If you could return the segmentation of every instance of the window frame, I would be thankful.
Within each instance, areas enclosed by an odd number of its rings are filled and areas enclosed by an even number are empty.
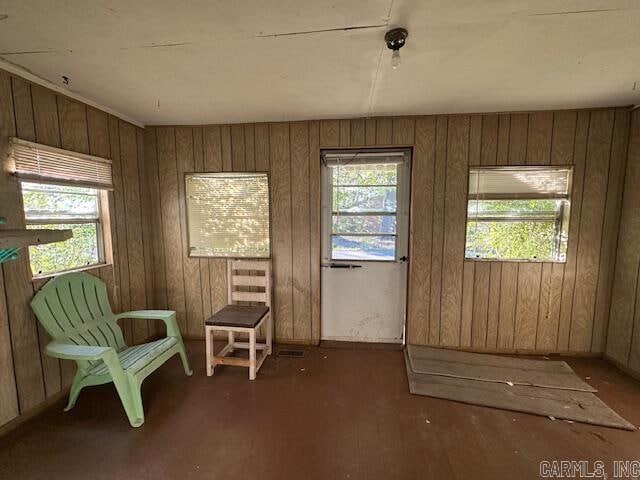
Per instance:
[[[106,190],[98,188],[94,186],[74,185],[70,185],[61,181],[46,180],[46,181],[33,179],[19,178],[20,194],[20,199],[25,227],[32,225],[53,225],[57,224],[64,225],[71,225],[94,224],[96,229],[97,262],[85,265],[43,273],[42,274],[34,273],[31,263],[29,248],[25,248],[29,266],[32,281],[47,278],[66,273],[100,268],[110,264],[108,258],[109,252],[107,252],[105,247],[108,243],[108,239],[104,236],[110,234],[105,227],[109,225],[109,221],[105,219],[105,215],[108,215],[108,194]],[[25,183],[75,188],[91,188],[96,190],[97,210],[97,216],[95,219],[79,218],[60,219],[52,218],[43,218],[35,220],[29,220],[24,207],[23,184]]]
[[[186,239],[187,241],[185,246],[187,258],[202,259],[223,259],[228,260],[232,259],[251,260],[264,260],[271,259],[273,254],[273,217],[271,180],[270,171],[244,171],[240,172],[216,170],[212,171],[199,172],[195,171],[183,172],[182,179],[186,225]],[[264,256],[210,255],[199,255],[191,253],[191,244],[189,210],[189,201],[187,193],[187,177],[191,175],[208,175],[210,174],[221,174],[230,175],[228,174],[243,175],[258,174],[266,176],[267,183],[268,201],[267,210],[268,208],[269,249],[268,254]]]
[[[411,168],[412,148],[401,147],[397,148],[332,149],[321,149],[321,162],[325,163],[325,154],[334,155],[338,154],[351,155],[362,154],[363,160],[358,163],[365,164],[376,164],[371,158],[377,156],[381,158],[387,158],[392,155],[401,155],[401,160],[397,163],[396,196],[396,208],[395,213],[375,211],[360,214],[346,213],[345,216],[395,216],[396,222],[396,234],[333,234],[333,190],[334,186],[330,168],[323,164],[321,183],[323,189],[322,196],[322,207],[326,231],[322,233],[322,256],[323,262],[331,262],[360,263],[364,262],[387,263],[398,263],[401,257],[408,257],[408,232],[410,208]],[[394,237],[394,259],[333,258],[333,245],[332,241],[334,236],[371,237]],[[384,187],[384,185],[373,185],[370,187]]]
[[[575,168],[575,164],[564,164],[562,165],[511,165],[489,166],[475,165],[469,166],[467,170],[465,222],[465,242],[464,261],[518,263],[556,263],[563,264],[567,262],[571,208],[573,193]],[[556,218],[554,230],[554,239],[553,252],[557,252],[562,242],[562,233],[566,232],[566,244],[565,255],[563,259],[557,258],[511,258],[467,256],[467,231],[469,223],[475,220],[469,217],[469,203],[475,200],[477,201],[488,200],[563,200]],[[472,170],[513,170],[516,169],[524,171],[547,170],[568,170],[567,195],[545,194],[534,195],[530,194],[504,194],[504,198],[495,198],[500,196],[496,194],[490,198],[472,198],[469,192],[470,174]],[[513,218],[492,220],[496,222],[501,222],[528,221],[523,216]],[[552,223],[542,220],[534,220],[544,223]],[[483,221],[490,222],[491,217]]]

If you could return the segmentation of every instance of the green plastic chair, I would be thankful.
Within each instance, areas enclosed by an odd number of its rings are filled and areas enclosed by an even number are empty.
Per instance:
[[[46,348],[46,353],[50,356],[62,359],[75,360],[77,369],[65,411],[69,411],[73,407],[82,388],[113,382],[132,427],[140,427],[144,422],[144,414],[141,396],[141,385],[144,379],[175,354],[180,354],[186,376],[192,376],[181,335],[177,326],[174,311],[151,310],[127,312],[115,315],[109,304],[105,284],[97,278],[85,273],[70,273],[56,277],[45,284],[32,299],[31,306],[38,319],[53,340]],[[166,324],[167,337],[155,341],[127,348],[117,320],[122,318],[159,320]]]

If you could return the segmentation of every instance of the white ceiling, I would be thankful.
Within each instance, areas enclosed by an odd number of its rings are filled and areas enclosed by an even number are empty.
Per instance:
[[[241,0],[230,1],[120,0],[4,0],[0,5],[0,59],[145,124],[183,124],[228,123],[384,115],[527,110],[640,104],[640,2],[636,0]],[[410,30],[407,45],[401,50],[402,65],[393,72],[383,38],[386,29],[402,25]],[[62,86],[62,75],[70,77],[70,85]]]

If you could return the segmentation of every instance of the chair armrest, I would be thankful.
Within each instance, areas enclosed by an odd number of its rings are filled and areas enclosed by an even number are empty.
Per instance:
[[[46,347],[46,353],[53,357],[62,359],[79,360],[98,360],[103,358],[108,352],[115,351],[112,347],[88,346],[62,343],[60,342],[51,342]]]
[[[181,338],[179,329],[176,320],[176,312],[167,310],[142,310],[136,311],[125,312],[115,315],[116,320],[123,318],[137,319],[158,320],[162,321],[165,323],[167,330],[167,336],[171,336]]]

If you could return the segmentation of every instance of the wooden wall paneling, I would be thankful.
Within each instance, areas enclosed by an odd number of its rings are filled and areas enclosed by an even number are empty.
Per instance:
[[[10,332],[14,372],[18,396],[20,413],[32,408],[45,399],[45,389],[44,385],[37,326],[29,305],[33,292],[28,256],[22,251],[17,260],[3,263],[4,279],[4,293],[6,301],[6,311],[9,321],[9,328],[6,332]],[[24,228],[24,221],[19,183],[6,172],[4,168],[0,170],[0,190],[7,201],[0,203],[1,215],[6,217],[8,227]],[[10,77],[3,72],[0,73],[0,147],[6,148],[8,137],[16,135],[11,83]],[[55,118],[57,126],[57,114]]]
[[[636,261],[638,257],[637,250],[632,253],[632,257],[630,262],[621,265],[622,269],[636,266],[636,273],[635,312],[632,322],[631,339],[628,357],[628,365],[632,371],[640,372],[640,262]],[[634,200],[638,190],[638,171],[640,167],[640,112],[636,109],[633,114],[633,128],[631,132],[633,136],[633,140],[629,142],[628,155],[628,162],[632,169],[629,180],[625,183],[628,189],[635,190],[635,193],[631,193],[629,200]],[[640,228],[637,227],[640,223],[640,213],[637,207],[640,203],[636,202],[630,204],[634,218],[630,226],[635,240],[635,245],[636,249],[640,248],[640,242],[637,241],[640,237]],[[624,258],[621,261],[626,262]]]
[[[255,155],[255,163],[257,171],[268,172],[270,168],[269,163],[270,142],[269,133],[269,124],[257,124],[255,127],[254,135],[255,147],[254,145]]]
[[[511,114],[509,137],[509,165],[526,165],[528,121],[528,114],[524,114]]]
[[[543,267],[537,332],[536,341],[536,349],[544,351],[552,351],[557,349],[557,339],[564,271],[564,264],[560,263],[544,263]]]
[[[145,309],[152,309],[155,303],[153,289],[153,271],[151,255],[151,202],[149,194],[148,182],[145,174],[146,172],[144,148],[144,132],[140,129],[136,129],[137,151],[138,177],[139,182],[138,187],[140,200],[141,232],[143,251],[145,302]],[[154,334],[158,323],[150,319],[147,323],[149,336]]]
[[[12,85],[16,134],[19,138],[30,141],[36,141],[35,128],[30,83],[16,77],[11,78]]]
[[[168,307],[176,311],[178,324],[182,332],[187,333],[184,278],[183,265],[184,251],[182,247],[182,239],[180,229],[180,219],[176,156],[175,129],[171,127],[157,127],[157,149],[159,169],[160,204],[162,212],[162,221],[165,257]]]
[[[612,294],[606,353],[610,357],[623,365],[629,365],[633,345],[635,351],[640,348],[640,343],[636,333],[640,330],[640,323],[635,322],[639,310],[636,303],[640,296],[640,241],[640,214],[638,208],[640,204],[640,172],[640,116],[637,111],[632,115],[630,132],[624,190]],[[638,353],[633,354],[633,364],[636,369],[640,370],[638,363]]]
[[[381,146],[392,145],[392,133],[393,119],[389,117],[381,117],[376,119],[376,144]]]
[[[493,114],[491,115],[482,115],[482,138],[481,143],[482,147],[481,152],[481,164],[487,166],[497,165],[498,141],[498,137],[499,119],[498,115]]]
[[[455,346],[459,344],[463,265],[466,226],[463,220],[466,216],[467,200],[468,165],[468,153],[470,120],[468,116],[456,115],[449,118],[447,146],[447,160],[445,182],[444,235],[441,311],[441,343],[446,346]]]
[[[235,124],[230,127],[231,141],[232,171],[237,172],[241,172],[246,170],[245,151],[245,138],[244,125],[239,124]]]
[[[509,114],[498,114],[498,139],[496,165],[509,165],[509,144],[511,117]]]
[[[527,155],[526,162],[530,165],[546,165],[550,163],[553,123],[553,112],[535,112],[529,114],[527,150]]]
[[[129,273],[129,297],[131,310],[140,310],[146,308],[146,294],[144,260],[144,253],[142,241],[142,229],[141,206],[139,186],[140,184],[138,168],[138,150],[136,128],[132,125],[123,121],[119,121],[120,149],[120,156],[126,223],[126,232],[127,246],[126,250],[120,250],[120,256],[126,256]],[[131,334],[133,343],[140,343],[148,337],[148,326],[146,321],[131,320]]]
[[[122,171],[120,157],[120,139],[119,120],[111,115],[109,117],[109,129],[111,149],[112,169],[114,188],[115,231],[114,246],[117,244],[117,259],[119,275],[118,276],[119,283],[117,289],[121,312],[131,310],[130,285],[129,266],[126,253],[128,248],[127,237],[126,212]],[[132,342],[131,323],[129,319],[124,319],[121,323],[123,330],[125,341]]]
[[[487,322],[486,345],[487,348],[493,349],[497,348],[497,341],[500,313],[502,262],[490,262],[490,268],[489,293],[487,313]]]
[[[462,305],[461,310],[460,333],[460,347],[470,347],[472,344],[472,337],[474,306],[474,297],[475,271],[476,263],[472,261],[465,261],[463,267]]]
[[[166,271],[165,266],[163,232],[162,222],[160,192],[158,171],[159,165],[157,151],[157,128],[147,128],[144,133],[145,149],[144,147],[145,159],[144,183],[147,188],[151,207],[150,218],[150,245],[152,262],[153,308],[167,309]],[[161,327],[156,325],[156,331]]]
[[[610,155],[615,111],[611,110],[591,111],[588,141],[583,196],[579,232],[576,271],[576,282],[574,293],[569,346],[569,350],[588,351],[591,346],[596,293],[597,288],[605,204],[606,202]]]
[[[220,126],[221,132],[221,138],[222,160],[222,171],[233,171],[232,143],[231,132],[231,126],[227,125]]]
[[[199,259],[189,257],[188,250],[187,219],[184,174],[195,170],[194,153],[193,129],[189,127],[175,127],[175,142],[177,170],[178,202],[179,224],[181,235],[181,252],[184,252],[183,266],[184,290],[186,309],[186,333],[190,336],[204,336],[204,325],[201,286],[200,265]],[[244,143],[244,131],[231,131],[242,135],[241,139]],[[244,167],[244,155],[242,155],[242,162],[238,162],[239,167]],[[239,147],[233,150],[244,153]]]
[[[351,136],[350,142],[352,146],[361,146],[365,145],[366,121],[362,118],[351,120],[350,130]]]
[[[208,259],[202,258],[199,260],[201,296],[202,300],[202,316],[203,320],[207,319],[213,314],[211,302],[211,291],[209,265]],[[204,163],[203,127],[193,127],[194,158],[194,172],[205,172]],[[253,128],[251,128],[251,140],[253,148]],[[255,160],[252,155],[253,162],[251,166],[255,169]],[[247,128],[244,132],[248,132]]]
[[[499,312],[499,321],[497,335],[497,347],[500,349],[512,349],[514,345],[515,320],[517,304],[519,269],[520,264],[515,262],[506,262],[502,264],[501,272]]]
[[[415,134],[415,117],[397,117],[392,119],[392,145],[401,145],[406,146],[414,144]]]
[[[350,120],[339,120],[339,145],[342,147],[347,147],[351,145]]]
[[[441,335],[441,303],[443,260],[444,232],[445,182],[447,159],[448,118],[444,116],[437,116],[436,123],[435,154],[433,176],[434,180],[433,199],[433,220],[431,262],[431,278],[429,336],[429,345],[440,345]]]
[[[274,288],[275,334],[276,340],[294,339],[292,275],[292,240],[290,228],[292,221],[290,162],[290,145],[289,124],[285,123],[270,124],[270,161],[271,183],[272,249]]]
[[[603,236],[601,244],[600,265],[597,276],[597,284],[593,331],[591,345],[591,351],[604,352],[606,341],[606,334],[609,317],[618,234],[620,226],[620,215],[622,207],[622,197],[626,164],[627,150],[629,142],[629,127],[630,113],[624,109],[616,109],[613,129],[605,210],[604,211]]]
[[[56,147],[60,147],[61,143],[57,108],[56,95],[52,92],[42,87],[35,85],[31,85],[31,91],[33,106],[33,112],[37,142]]]
[[[204,156],[204,168],[206,172],[218,172],[223,171],[222,142],[222,130],[220,126],[205,126],[203,130]],[[212,312],[216,312],[227,304],[226,260],[220,259],[208,259],[209,271],[210,295]]]
[[[372,146],[376,145],[376,138],[377,122],[375,118],[367,118],[365,121],[365,145]]]
[[[88,138],[86,108],[85,105],[81,103],[63,96],[57,96],[57,103],[61,144],[62,148],[73,151],[83,153],[89,153],[89,143]]]
[[[473,347],[486,347],[487,337],[488,314],[491,266],[491,262],[477,262],[475,268],[475,272],[473,294],[473,316],[471,342]]]
[[[310,237],[310,199],[309,195],[310,187],[309,183],[310,177],[309,122],[295,122],[290,124],[291,164],[291,202],[293,211],[291,228],[292,232],[293,263],[292,267],[293,277],[293,336],[294,340],[309,341],[312,337],[311,306]]]
[[[320,123],[312,120],[309,124],[309,220],[310,242],[310,266],[311,338],[311,342],[317,344],[320,340],[320,274],[321,224],[320,220],[321,202],[321,196],[320,192],[321,184],[320,139]]]
[[[18,415],[20,411],[16,381],[12,335],[10,329],[9,309],[7,304],[6,289],[3,270],[7,263],[0,265],[0,423],[5,423]],[[8,137],[15,134],[13,103],[11,97],[11,91],[10,77],[0,70],[0,152],[5,152],[8,145]],[[0,215],[6,216],[11,212],[5,212],[6,207],[17,192],[17,184],[7,175],[4,165],[0,165],[0,193]]]
[[[16,120],[16,135],[20,138],[27,140],[35,141],[35,127],[31,97],[30,84],[13,76],[11,80],[13,92],[14,112]],[[58,392],[61,387],[60,363],[58,359],[50,357],[45,353],[46,345],[50,342],[50,338],[42,326],[36,321],[36,326],[42,366],[42,372],[45,390],[45,396],[48,398]],[[16,212],[16,218],[22,210],[22,205],[20,199],[20,192],[14,189],[15,194],[17,194],[20,206],[19,211]],[[32,281],[32,285],[27,285],[25,288],[31,287],[33,292],[37,291],[36,285]],[[27,271],[29,275],[30,269],[27,261]],[[23,251],[23,255],[27,256],[27,252]]]
[[[320,148],[333,147],[338,147],[340,144],[340,136],[339,121],[335,120],[321,120],[320,123]]]
[[[245,170],[249,172],[256,170],[255,165],[255,151],[254,128],[254,124],[249,124],[244,126],[244,133],[245,137],[244,141],[245,155]]]
[[[470,167],[480,165],[481,161],[482,137],[482,116],[478,115],[474,115],[470,117],[469,155],[468,163]]]
[[[532,350],[535,348],[536,340],[536,332],[538,317],[542,263],[523,263],[519,265],[518,274],[518,283],[516,311],[514,335],[514,348]]]
[[[436,121],[434,117],[420,117],[416,119],[415,132],[415,141],[413,153],[412,168],[411,206],[409,272],[409,291],[407,333],[409,343],[425,345],[429,342],[429,325],[431,294],[431,255],[433,220],[433,205]]]
[[[0,268],[0,374],[0,424],[4,424],[15,417],[19,415],[18,400],[14,370],[13,355],[10,334],[7,308],[5,294],[4,278],[2,268]]]
[[[581,111],[576,116],[573,147],[573,162],[574,166],[572,187],[570,221],[568,242],[561,301],[560,318],[558,328],[558,351],[567,351],[569,347],[569,332],[570,332],[576,269],[578,242],[582,204],[582,195],[584,183],[584,176],[586,157],[586,147],[589,124],[589,112]]]

